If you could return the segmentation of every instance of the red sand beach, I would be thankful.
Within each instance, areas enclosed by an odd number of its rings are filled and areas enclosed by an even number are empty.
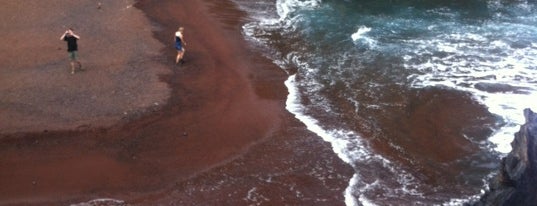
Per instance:
[[[287,90],[282,83],[288,77],[275,65],[247,45],[240,33],[240,24],[245,16],[228,1],[216,0],[103,1],[99,9],[96,1],[86,0],[23,1],[7,0],[0,9],[1,39],[0,71],[0,205],[67,205],[102,198],[120,199],[131,205],[241,205],[256,204],[279,205],[343,205],[343,192],[352,173],[351,169],[335,156],[328,144],[308,131],[284,109]],[[65,42],[58,39],[68,26],[81,36],[79,56],[85,70],[70,75]],[[173,35],[178,26],[184,26],[187,44],[186,63],[181,66],[174,66]]]

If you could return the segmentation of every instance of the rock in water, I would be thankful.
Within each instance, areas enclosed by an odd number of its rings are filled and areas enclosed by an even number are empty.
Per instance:
[[[529,109],[525,109],[524,113],[526,120],[526,124],[522,125],[519,132],[515,134],[515,138],[511,144],[512,150],[502,161],[499,171],[496,177],[489,182],[490,189],[481,197],[479,201],[469,204],[477,206],[502,205],[537,205],[537,115]]]

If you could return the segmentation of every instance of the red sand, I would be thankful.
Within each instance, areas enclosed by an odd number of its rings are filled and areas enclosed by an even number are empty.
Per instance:
[[[244,14],[235,9],[230,2],[221,0],[139,1],[134,8],[131,1],[105,1],[99,10],[94,0],[72,1],[66,0],[50,1],[30,0],[22,2],[13,0],[3,4],[0,10],[2,29],[1,49],[0,106],[0,205],[62,205],[106,197],[121,199],[132,205],[242,205],[258,203],[277,205],[342,205],[344,190],[352,171],[335,156],[328,145],[304,129],[284,108],[286,92],[283,82],[286,76],[282,71],[247,45],[240,34],[240,23]],[[80,55],[85,71],[70,76],[65,45],[59,38],[65,29],[64,25],[71,25],[80,36]],[[174,67],[173,34],[178,26],[184,26],[187,44],[186,65]],[[158,24],[152,24],[137,8],[142,9],[149,18]]]

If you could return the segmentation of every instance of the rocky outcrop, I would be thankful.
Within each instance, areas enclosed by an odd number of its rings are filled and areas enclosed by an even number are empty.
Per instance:
[[[502,205],[537,205],[537,114],[533,113],[530,109],[525,109],[524,113],[526,120],[526,124],[522,125],[519,132],[515,134],[515,138],[511,144],[512,150],[502,161],[500,169],[496,177],[489,182],[489,190],[483,195],[479,201],[471,204],[477,206]]]

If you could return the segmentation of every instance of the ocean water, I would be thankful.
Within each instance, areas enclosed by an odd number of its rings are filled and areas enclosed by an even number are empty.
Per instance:
[[[529,107],[537,112],[537,2],[524,0],[505,1],[495,0],[266,0],[258,1],[234,0],[252,18],[242,27],[245,37],[290,75],[285,83],[289,90],[287,109],[321,138],[332,143],[333,150],[344,161],[353,167],[355,172],[344,194],[347,205],[457,205],[476,198],[486,189],[486,180],[492,176],[499,159],[511,150],[510,143],[524,120],[522,110]],[[427,102],[423,94],[432,88],[441,91],[460,91],[461,95],[469,95],[475,104],[481,104],[496,120],[483,140],[468,134],[460,134],[473,149],[465,155],[452,155],[435,158],[420,158],[419,154],[434,156],[435,150],[421,153],[404,141],[422,143],[419,147],[426,148],[429,143],[402,139],[416,137],[427,139],[418,134],[404,136],[405,131],[397,131],[397,120],[405,112],[397,112],[408,107],[408,102]],[[463,130],[476,126],[468,125]]]

